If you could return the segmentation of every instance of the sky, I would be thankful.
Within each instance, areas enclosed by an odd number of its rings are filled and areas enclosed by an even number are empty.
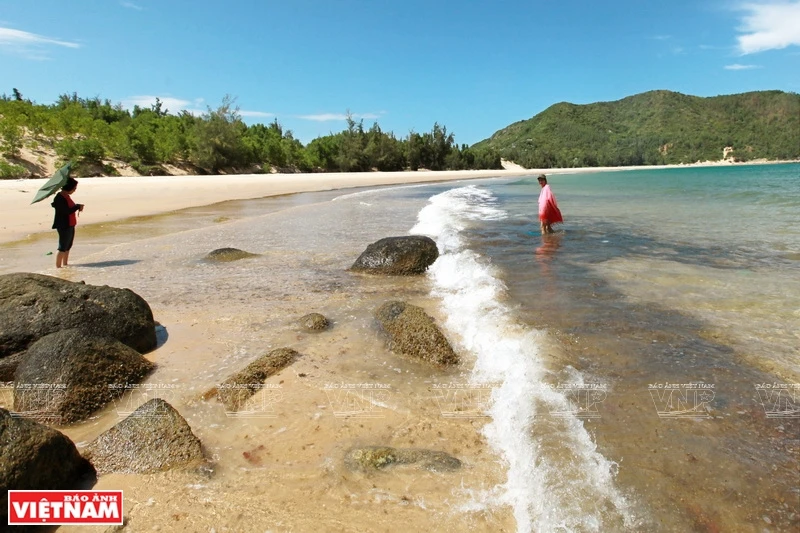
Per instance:
[[[111,100],[128,108],[152,105],[157,96],[171,113],[184,109],[199,114],[218,107],[226,95],[232,96],[247,124],[278,122],[304,144],[320,136],[343,131],[347,112],[369,129],[374,122],[403,139],[411,131],[428,132],[438,121],[462,144],[472,145],[511,123],[529,118],[562,101],[580,104],[616,100],[646,91],[664,89],[702,97],[762,90],[800,91],[800,0],[673,0],[667,3],[636,0],[457,0],[53,0],[0,0],[0,95],[17,88],[27,100],[50,105],[63,93]]]

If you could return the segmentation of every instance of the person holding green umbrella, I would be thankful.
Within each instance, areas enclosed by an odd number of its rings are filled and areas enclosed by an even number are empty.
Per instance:
[[[52,204],[55,210],[55,216],[52,228],[57,230],[59,235],[59,244],[56,259],[56,267],[68,266],[69,253],[74,240],[75,227],[77,223],[77,213],[83,211],[84,205],[75,203],[71,197],[77,188],[78,182],[70,176],[72,162],[69,162],[56,171],[52,177],[38,190],[31,204],[39,202],[61,190],[56,195]]]
[[[69,254],[71,248],[74,240],[75,230],[77,223],[77,213],[82,212],[84,208],[84,204],[77,204],[72,200],[71,196],[77,188],[78,184],[77,180],[68,177],[61,190],[55,197],[51,205],[55,208],[55,213],[54,221],[52,227],[58,231],[59,239],[58,252],[56,256],[56,268],[60,268],[63,266],[68,266]]]

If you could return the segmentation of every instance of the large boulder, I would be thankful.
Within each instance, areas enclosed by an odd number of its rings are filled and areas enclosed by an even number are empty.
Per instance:
[[[115,339],[108,337],[88,337],[78,329],[69,329],[50,334],[38,340],[29,347],[14,376],[14,411],[44,416],[56,423],[65,424],[84,420],[94,412],[121,395],[126,385],[139,382],[156,366],[135,350]]]
[[[301,355],[294,350],[289,348],[279,348],[269,352],[251,363],[245,368],[227,379],[217,387],[205,393],[204,397],[208,398],[216,395],[217,399],[224,404],[227,411],[234,412],[242,408],[249,398],[261,390],[267,378],[277,373],[294,362]]]
[[[152,473],[177,468],[201,467],[205,462],[200,440],[194,435],[185,419],[168,403],[159,398],[155,398],[142,405],[121,422],[100,435],[88,445],[83,454],[94,466],[99,473]]]
[[[88,336],[112,337],[143,354],[156,347],[156,333],[152,312],[146,301],[130,290],[72,282],[49,276],[29,273],[0,274],[0,359],[24,351],[35,341],[49,334],[66,329],[78,328]]]
[[[446,338],[430,316],[426,314],[422,308],[400,301],[390,301],[381,306],[375,313],[376,318],[389,337],[389,348],[393,351],[438,365],[447,365],[458,364],[459,358]]]
[[[0,382],[8,382],[12,381],[15,372],[23,358],[26,352],[20,352],[4,357],[0,357]]]
[[[72,441],[61,433],[35,421],[12,416],[8,410],[0,408],[0,478],[0,524],[7,524],[8,500],[8,490],[70,490],[88,487],[96,472],[91,464],[81,456]]]
[[[369,446],[360,448],[351,449],[345,456],[345,464],[349,469],[357,471],[367,471],[381,470],[393,465],[414,465],[433,472],[449,472],[461,468],[461,461],[445,452],[421,449],[405,449],[382,446]]]
[[[439,253],[435,242],[427,236],[413,236],[389,237],[370,244],[366,249],[357,259],[350,269],[351,271],[387,275],[411,275],[422,274],[438,257]]]

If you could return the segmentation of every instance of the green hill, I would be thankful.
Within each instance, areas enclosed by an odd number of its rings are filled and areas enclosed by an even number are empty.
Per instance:
[[[763,91],[703,98],[664,90],[658,90],[631,96],[618,101],[581,105],[558,103],[529,119],[514,123],[476,144],[473,148],[494,148],[504,158],[529,168],[673,164],[722,159],[725,146],[734,148],[728,155],[739,162],[757,159],[784,160],[800,158],[800,94],[777,91]]]

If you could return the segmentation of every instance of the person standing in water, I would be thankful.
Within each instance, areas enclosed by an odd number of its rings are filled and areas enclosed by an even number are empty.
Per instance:
[[[58,251],[56,258],[56,268],[60,268],[63,266],[68,266],[69,253],[73,243],[77,221],[77,213],[83,211],[84,205],[75,203],[71,197],[77,187],[78,181],[69,177],[62,189],[55,197],[51,205],[55,210],[55,215],[52,228],[57,230],[59,238]]]
[[[562,223],[563,219],[557,204],[556,199],[549,186],[545,175],[541,174],[538,178],[541,189],[538,201],[540,226],[541,225],[541,234],[549,234],[553,233],[552,225],[558,223]]]

